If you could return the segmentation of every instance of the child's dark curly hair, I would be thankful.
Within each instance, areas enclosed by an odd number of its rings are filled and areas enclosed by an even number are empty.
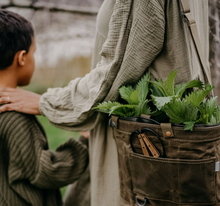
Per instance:
[[[32,24],[27,20],[21,16],[8,10],[0,9],[0,70],[3,70],[10,66],[13,62],[15,54],[20,50],[24,50],[28,53],[30,47],[32,43],[32,39],[34,35]]]

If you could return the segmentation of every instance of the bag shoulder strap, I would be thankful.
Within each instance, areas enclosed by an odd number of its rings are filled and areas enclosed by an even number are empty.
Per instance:
[[[182,10],[185,20],[185,22],[187,22],[189,30],[193,40],[196,50],[198,56],[203,72],[205,79],[205,83],[208,83],[212,85],[211,76],[209,69],[208,71],[208,66],[206,63],[203,53],[201,43],[199,38],[197,26],[194,18],[190,11],[189,0],[180,0],[182,6]]]

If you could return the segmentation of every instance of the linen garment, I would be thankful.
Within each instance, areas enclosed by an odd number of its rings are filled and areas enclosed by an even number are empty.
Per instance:
[[[92,108],[102,101],[116,101],[119,95],[118,90],[120,86],[136,83],[147,71],[151,72],[151,79],[157,78],[164,79],[172,70],[179,70],[176,77],[176,83],[182,83],[194,79],[204,80],[203,74],[187,25],[183,20],[180,5],[178,0],[105,0],[101,8],[97,18],[97,24],[92,66],[91,72],[84,77],[72,80],[66,88],[58,88],[50,89],[40,98],[40,111],[44,115],[56,126],[74,131],[91,130],[90,146],[91,184],[91,205],[96,206],[100,205],[111,206],[127,205],[120,201],[119,173],[118,168],[117,152],[111,129],[108,125],[108,116],[92,110]],[[199,37],[201,41],[205,59],[208,67],[208,0],[189,0],[190,7],[197,24],[199,32]]]
[[[67,187],[64,197],[63,196],[64,202],[63,206],[90,206],[90,193],[91,195],[90,186],[90,166],[88,165],[85,171],[80,177],[78,181],[76,181],[72,184]],[[80,143],[81,141],[88,149],[88,138],[85,137],[81,135],[79,138]]]

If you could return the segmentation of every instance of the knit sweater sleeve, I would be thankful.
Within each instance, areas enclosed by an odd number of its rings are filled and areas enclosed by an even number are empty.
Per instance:
[[[7,143],[7,147],[9,159],[8,176],[10,185],[16,184],[20,182],[27,181],[31,184],[39,188],[52,189],[58,188],[71,183],[78,179],[79,177],[85,170],[88,162],[88,152],[86,147],[78,141],[71,139],[64,144],[58,147],[56,151],[54,152],[48,149],[47,141],[37,123],[34,116],[22,114],[14,112],[11,112],[4,116],[6,118],[3,122],[8,123],[1,125]]]
[[[165,29],[164,0],[157,0],[153,1],[139,0],[135,1],[129,0],[125,1],[121,0],[117,0],[114,7],[113,13],[110,20],[109,27],[108,36],[102,47],[100,52],[101,58],[96,67],[88,74],[84,77],[73,80],[64,88],[56,88],[50,89],[40,98],[40,112],[44,115],[53,123],[60,126],[72,127],[73,130],[77,130],[77,127],[84,125],[90,120],[94,122],[93,116],[95,115],[92,108],[102,101],[115,101],[118,96],[118,88],[123,84],[131,84],[138,81],[149,66],[162,49],[164,41]],[[86,129],[92,129],[92,127]]]

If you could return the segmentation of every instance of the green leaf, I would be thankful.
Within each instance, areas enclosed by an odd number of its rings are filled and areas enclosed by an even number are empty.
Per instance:
[[[176,99],[174,102],[169,103],[164,106],[164,111],[170,119],[170,122],[178,124],[186,122],[195,122],[197,119],[198,111],[200,111],[196,107],[189,103],[185,100]]]
[[[196,87],[200,89],[204,88],[203,87],[203,83],[201,81],[197,80],[191,80],[190,82],[177,85],[176,84],[175,90],[175,94],[179,96],[181,98],[186,89],[188,89]]]
[[[164,88],[165,88],[164,83],[160,80],[154,80],[156,81],[151,81],[151,85],[152,84],[160,90],[160,92],[164,95],[162,96],[167,96],[165,91]]]
[[[208,120],[209,118],[208,114],[207,114],[204,112],[206,111],[202,112],[200,116],[199,117],[199,118],[196,122],[196,123],[201,124],[208,124]],[[200,111],[201,113],[201,110]]]
[[[174,90],[175,94],[179,96],[179,98],[181,98],[183,93],[184,93],[185,89],[186,89],[187,83],[182,83],[184,84],[180,84],[176,85]]]
[[[206,108],[206,110],[209,116],[213,115],[213,113],[214,113],[217,100],[218,97],[211,97],[211,98],[205,101],[204,104]]]
[[[149,89],[150,73],[147,73],[138,83],[136,89],[137,91],[138,89],[138,96],[139,102],[145,101],[147,97],[149,90]]]
[[[195,106],[198,107],[204,99],[214,87],[210,87],[212,86],[209,84],[206,85],[206,90],[203,90],[195,91],[188,95],[188,96],[186,95],[185,99],[186,99],[188,103],[190,103]]]
[[[164,106],[164,105],[169,103],[175,99],[176,98],[178,97],[176,96],[162,97],[157,97],[153,95],[151,95],[152,98],[155,106],[156,106],[158,110],[161,110]]]
[[[184,125],[184,130],[188,130],[193,131],[193,126],[194,128],[195,121],[190,121],[192,122],[184,122],[185,126]]]
[[[133,86],[121,86],[123,87],[119,88],[119,93],[122,99],[126,100],[129,104],[138,104],[139,102],[138,94],[138,90],[137,89],[135,90],[131,87]]]
[[[211,125],[216,124],[217,124],[216,118],[212,115],[210,119],[209,124],[213,124]]]
[[[165,81],[166,82],[160,81],[162,80],[151,81],[152,84],[158,88],[163,95],[164,96],[173,96],[174,94],[174,85],[175,79],[177,72],[177,70],[173,71],[168,75],[168,76]]]
[[[176,75],[178,71],[176,70],[174,71],[173,71],[169,74],[167,78],[166,79],[164,87],[165,86],[166,97],[167,96],[171,96],[175,95],[174,92],[174,84]]]
[[[117,102],[113,102],[109,101],[107,102],[103,102],[97,105],[97,106],[91,109],[95,109],[101,112],[108,113],[109,113],[112,108],[113,107],[121,105],[121,104]]]
[[[204,84],[202,84],[204,83],[199,80],[191,80],[191,81],[187,83],[186,88],[187,89],[191,88],[196,87],[200,89],[203,89]]]
[[[109,113],[109,115],[114,114],[114,115],[118,115],[124,117],[126,117],[133,116],[135,112],[135,109],[137,105],[123,105],[122,104],[112,107]]]
[[[146,101],[142,101],[136,106],[135,111],[135,116],[141,116],[141,114],[151,115],[149,114],[151,114],[151,110],[150,109],[147,105],[147,103],[150,101],[148,100],[144,100]]]
[[[159,91],[158,87],[154,86],[156,85],[150,84],[150,88],[152,95],[159,97],[163,97],[164,96],[160,90]]]
[[[213,116],[214,116],[216,120],[216,124],[220,123],[220,103],[215,110]]]
[[[199,107],[199,110],[202,112],[200,113],[204,115],[207,114],[208,116],[208,122],[209,122],[211,118],[214,113],[216,105],[217,97],[213,97],[207,100],[206,98],[204,101]]]
[[[133,86],[129,86],[125,87],[127,86],[123,86],[119,88],[119,93],[122,99],[126,100],[129,104],[132,104],[132,102],[130,98],[132,93],[134,90],[132,87]]]
[[[135,105],[139,104],[139,100],[138,95],[139,94],[137,89],[133,91],[130,97],[130,101],[131,103],[129,104],[137,104]]]

